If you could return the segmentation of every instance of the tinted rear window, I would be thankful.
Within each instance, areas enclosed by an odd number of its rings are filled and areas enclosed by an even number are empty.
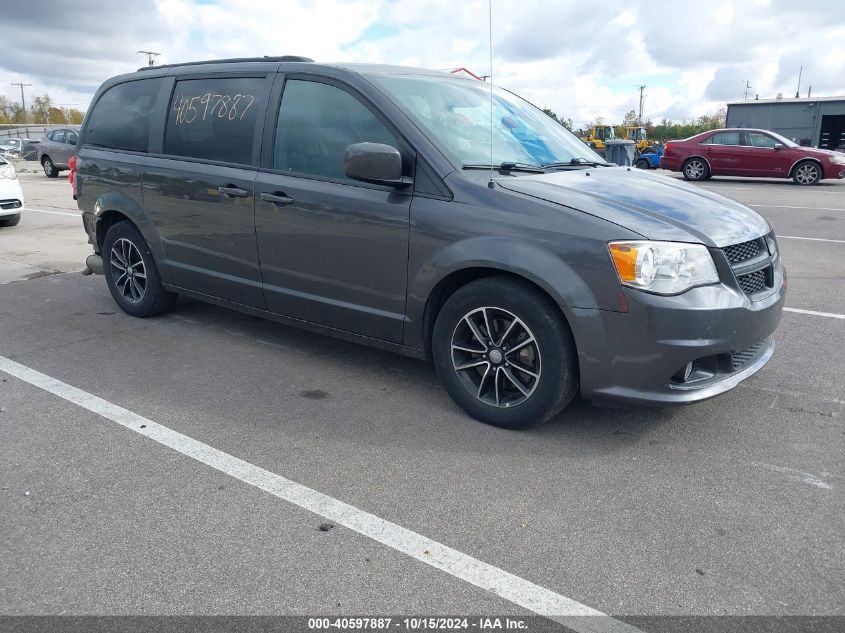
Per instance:
[[[91,114],[84,140],[85,144],[102,147],[145,152],[148,146],[150,126],[154,111],[154,107],[162,81],[161,77],[128,82],[117,85],[111,88],[100,98]]]
[[[165,154],[241,164],[251,164],[253,143],[257,120],[265,114],[264,91],[266,82],[264,78],[211,78],[178,81],[168,111],[164,147]]]

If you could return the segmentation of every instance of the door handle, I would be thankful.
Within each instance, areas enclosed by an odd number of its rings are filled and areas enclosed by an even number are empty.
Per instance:
[[[259,197],[262,201],[269,202],[278,206],[284,206],[292,204],[295,201],[281,192],[274,193],[261,193]]]
[[[249,196],[249,191],[242,188],[231,185],[225,186],[219,186],[218,189],[219,192],[225,195],[233,197],[245,197]]]

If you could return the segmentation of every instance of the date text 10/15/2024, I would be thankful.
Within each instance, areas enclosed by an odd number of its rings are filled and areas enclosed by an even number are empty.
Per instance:
[[[308,628],[312,630],[388,630],[397,628],[408,631],[431,630],[456,631],[461,630],[493,631],[502,630],[517,630],[526,631],[530,629],[524,619],[505,617],[480,617],[476,618],[464,617],[404,617],[400,618],[380,617],[321,617],[323,618],[308,618]]]

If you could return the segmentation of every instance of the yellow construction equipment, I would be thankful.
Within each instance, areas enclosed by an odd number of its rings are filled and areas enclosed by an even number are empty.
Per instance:
[[[581,136],[581,140],[585,142],[590,143],[599,151],[603,151],[605,147],[604,143],[609,140],[615,139],[615,135],[613,126],[607,125],[593,125],[590,129],[588,134]]]
[[[635,142],[635,147],[637,152],[641,152],[647,148],[650,144],[648,140],[645,128],[640,126],[626,126],[626,138]]]

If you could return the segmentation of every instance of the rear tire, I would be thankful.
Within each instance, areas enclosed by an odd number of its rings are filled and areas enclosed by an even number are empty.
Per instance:
[[[822,178],[822,169],[818,164],[812,161],[804,161],[795,166],[792,177],[795,183],[802,186],[809,186],[817,184]]]
[[[502,276],[491,276],[469,283],[450,296],[437,316],[432,339],[432,352],[437,373],[446,391],[459,406],[471,416],[485,423],[508,429],[525,429],[546,421],[564,409],[576,394],[578,387],[578,366],[574,340],[559,307],[543,293],[526,282]]]
[[[643,158],[641,158],[636,161],[635,165],[638,169],[642,169],[647,170],[650,168],[650,164],[648,160]]]
[[[21,214],[18,214],[14,216],[8,216],[0,219],[0,227],[11,227],[15,226],[19,224],[21,218]]]
[[[682,171],[684,179],[692,181],[697,181],[704,180],[710,177],[710,170],[705,160],[696,156],[685,161],[682,167]]]
[[[105,236],[101,253],[103,260],[104,272],[109,289],[115,301],[121,309],[132,316],[143,318],[158,315],[172,308],[176,301],[177,295],[163,289],[161,285],[161,279],[153,256],[146,242],[138,229],[131,222],[123,221],[111,226]]]
[[[55,178],[59,175],[59,170],[55,166],[49,156],[44,156],[42,159],[42,165],[45,175],[49,178]]]

